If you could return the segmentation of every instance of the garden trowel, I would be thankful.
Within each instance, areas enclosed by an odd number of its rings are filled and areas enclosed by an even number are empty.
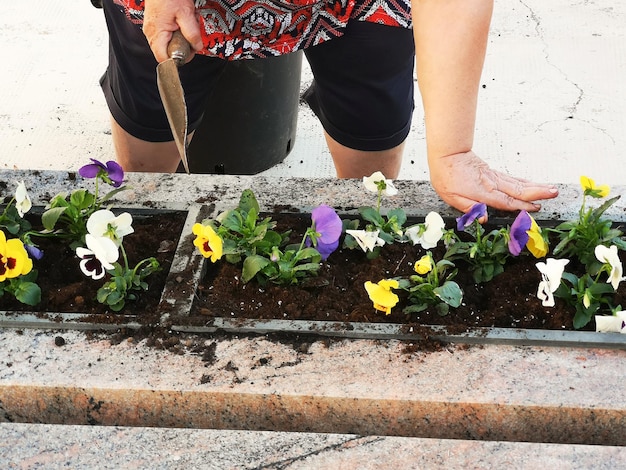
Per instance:
[[[190,53],[190,46],[179,30],[173,33],[172,38],[168,46],[169,59],[157,64],[157,82],[159,91],[166,113],[185,171],[189,174],[189,167],[187,157],[187,131],[188,123],[187,112],[184,94],[179,75],[178,68],[184,64]]]

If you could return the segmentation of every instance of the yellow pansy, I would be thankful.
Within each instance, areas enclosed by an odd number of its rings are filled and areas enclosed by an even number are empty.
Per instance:
[[[215,262],[221,258],[223,253],[223,240],[219,237],[211,226],[196,223],[192,228],[192,232],[196,237],[194,244],[205,258],[210,258],[211,262]]]
[[[608,196],[611,188],[607,185],[596,186],[594,180],[590,178],[585,176],[580,176],[580,182],[585,195],[589,195],[598,198],[602,198]]]
[[[432,260],[430,256],[428,255],[424,255],[423,257],[418,260],[415,264],[414,269],[418,274],[422,275],[426,274],[432,270]]]
[[[4,232],[0,231],[0,282],[23,275],[27,274],[33,269],[33,264],[27,253],[21,240],[17,239],[6,240]]]
[[[529,237],[526,246],[531,253],[537,258],[541,258],[546,256],[548,252],[549,248],[547,243],[541,232],[541,229],[533,218],[531,216],[531,228],[525,232],[529,235]]]
[[[390,290],[399,288],[399,283],[395,280],[383,279],[378,283],[374,283],[370,281],[365,282],[365,288],[368,293],[370,299],[373,303],[375,309],[385,312],[388,316],[391,312],[391,309],[398,303],[399,297]]]

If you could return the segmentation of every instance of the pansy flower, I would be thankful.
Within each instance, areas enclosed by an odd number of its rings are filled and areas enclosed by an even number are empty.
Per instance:
[[[374,193],[378,193],[380,189],[382,195],[387,196],[394,196],[398,194],[398,191],[393,184],[393,181],[390,179],[386,179],[383,173],[378,171],[367,177],[363,177],[363,183],[367,190]]]
[[[359,230],[346,230],[346,233],[352,236],[357,242],[361,248],[364,252],[373,251],[375,247],[384,245],[385,241],[377,235],[381,232],[378,230],[373,231]]]
[[[322,260],[326,260],[332,252],[336,250],[339,244],[339,239],[342,232],[342,222],[340,218],[336,213],[334,209],[326,205],[321,205],[312,211],[311,216],[313,223],[313,228],[316,233],[314,241],[308,236],[306,240],[306,246],[313,244],[322,257]]]
[[[37,246],[33,244],[24,244],[24,248],[25,248],[28,254],[31,259],[40,260],[44,257],[44,252]]]
[[[548,251],[548,245],[541,232],[541,229],[533,218],[525,211],[521,211],[516,218],[511,226],[509,233],[509,240],[508,244],[509,252],[514,256],[518,256],[525,246],[537,258],[544,257]]]
[[[622,263],[619,258],[617,245],[612,245],[610,248],[603,245],[597,245],[594,251],[596,258],[601,262],[608,265],[610,268],[610,274],[607,283],[611,283],[616,292],[621,281],[624,280]]]
[[[615,332],[619,333],[626,334],[626,311],[620,311],[612,315],[595,315],[596,328],[596,332]]]
[[[197,223],[192,227],[192,231],[196,238],[194,244],[205,258],[210,258],[211,262],[215,262],[221,258],[223,253],[223,241],[211,226]]]
[[[391,309],[398,303],[399,297],[390,289],[396,289],[400,287],[398,281],[390,279],[384,279],[377,283],[374,283],[370,281],[365,282],[364,286],[369,296],[373,303],[375,309],[385,312],[388,316],[391,312]]]
[[[98,280],[104,277],[107,270],[114,269],[113,263],[119,258],[118,246],[110,238],[101,236],[97,237],[86,233],[85,240],[87,248],[81,247],[76,248],[76,254],[81,260],[79,264],[81,270],[85,275],[90,277],[94,280]]]
[[[518,256],[526,245],[529,239],[528,231],[531,229],[531,218],[527,211],[521,211],[515,219],[510,229],[509,233],[510,235],[508,244],[509,252],[514,256]]]
[[[585,195],[591,196],[595,198],[602,198],[608,196],[610,189],[608,185],[596,186],[594,180],[590,178],[585,176],[580,176],[580,182]]]
[[[15,196],[15,206],[18,212],[19,216],[23,218],[25,213],[27,213],[32,207],[32,203],[25,186],[24,182],[20,181],[17,185]]]
[[[16,238],[7,240],[4,232],[0,230],[0,282],[23,275],[28,274],[32,269],[33,265],[32,261],[24,247],[23,242]]]
[[[548,244],[542,233],[541,229],[533,218],[529,216],[531,220],[531,228],[527,232],[529,238],[526,246],[531,253],[537,258],[541,258],[547,255],[549,249]]]
[[[94,178],[99,175],[103,177],[103,180],[117,188],[122,185],[124,178],[124,172],[121,166],[116,161],[107,161],[105,164],[95,159],[91,158],[92,163],[84,166],[79,169],[79,174],[85,178]]]
[[[421,275],[426,274],[432,270],[432,258],[428,254],[421,257],[415,264],[414,268],[415,272]]]
[[[537,297],[542,300],[542,306],[553,307],[555,304],[553,294],[559,287],[564,270],[564,268],[570,261],[566,259],[558,259],[548,258],[545,263],[541,262],[536,263],[536,267],[541,272],[542,280],[539,284],[537,292]]]
[[[93,213],[89,218],[86,225],[87,231],[92,235],[96,237],[106,236],[115,242],[117,246],[121,245],[124,236],[134,232],[132,225],[132,215],[126,212],[117,216],[111,211],[104,208]]]
[[[408,228],[405,233],[414,245],[419,244],[425,249],[435,248],[443,236],[445,227],[445,223],[442,217],[438,213],[433,211],[426,216],[423,224],[418,224]]]
[[[485,203],[477,203],[472,206],[468,212],[464,214],[460,217],[456,219],[457,223],[457,231],[463,231],[467,227],[471,225],[476,219],[479,219],[487,215],[487,207]]]

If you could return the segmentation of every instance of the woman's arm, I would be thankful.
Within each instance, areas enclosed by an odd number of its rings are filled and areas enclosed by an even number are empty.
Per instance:
[[[497,209],[537,211],[540,206],[529,201],[556,197],[558,193],[553,186],[533,183],[494,171],[472,151],[473,146],[478,92],[483,66],[493,5],[493,0],[412,0],[418,81],[424,107],[428,158],[431,181],[434,188],[445,202],[462,211],[467,211],[475,202],[483,202]]]

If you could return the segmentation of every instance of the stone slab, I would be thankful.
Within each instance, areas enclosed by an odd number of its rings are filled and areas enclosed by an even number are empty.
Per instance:
[[[621,447],[473,441],[331,434],[292,433],[145,428],[32,425],[26,424],[0,424],[0,455],[6,468],[86,469],[99,468],[148,468],[156,470],[177,468],[228,469],[340,469],[357,468],[362,470],[388,468],[473,469],[505,468],[509,469],[556,468],[561,470],[591,468],[602,470],[612,470],[626,466],[626,454]]]
[[[626,359],[626,351],[497,346],[473,347],[450,347],[434,352],[411,352],[410,346],[402,342],[358,340],[318,341],[306,337],[296,344],[273,341],[263,337],[241,338],[183,337],[183,354],[159,350],[131,340],[112,346],[107,338],[88,340],[81,332],[6,331],[0,332],[4,355],[0,367],[0,422],[18,422],[263,430],[466,439],[546,442],[580,444],[626,445],[626,398],[621,392],[624,378],[619,372]],[[55,347],[55,336],[62,336],[66,345]]]
[[[332,178],[285,178],[258,176],[127,173],[126,178],[129,188],[115,196],[111,203],[117,206],[142,208],[149,207],[186,210],[195,205],[213,205],[219,210],[230,209],[236,206],[243,189],[252,189],[256,196],[262,209],[271,210],[276,206],[307,210],[324,203],[342,211],[355,211],[361,206],[374,206],[376,202],[375,195],[365,190],[360,180],[344,180]],[[23,180],[35,205],[47,203],[51,197],[59,193],[87,187],[92,183],[75,176],[77,171],[52,171],[0,170],[0,181],[6,182],[9,187],[14,182]],[[427,181],[398,180],[393,183],[399,190],[398,196],[383,199],[382,209],[403,208],[409,216],[423,216],[433,210],[445,217],[458,217],[460,213],[441,201]],[[580,184],[558,184],[560,194],[558,198],[543,202],[541,211],[534,215],[537,221],[567,220],[577,218],[582,200],[582,192]],[[623,197],[604,213],[606,217],[616,222],[626,221],[626,201]],[[492,222],[512,223],[515,214],[491,211]],[[611,195],[626,195],[626,184],[611,186]]]

